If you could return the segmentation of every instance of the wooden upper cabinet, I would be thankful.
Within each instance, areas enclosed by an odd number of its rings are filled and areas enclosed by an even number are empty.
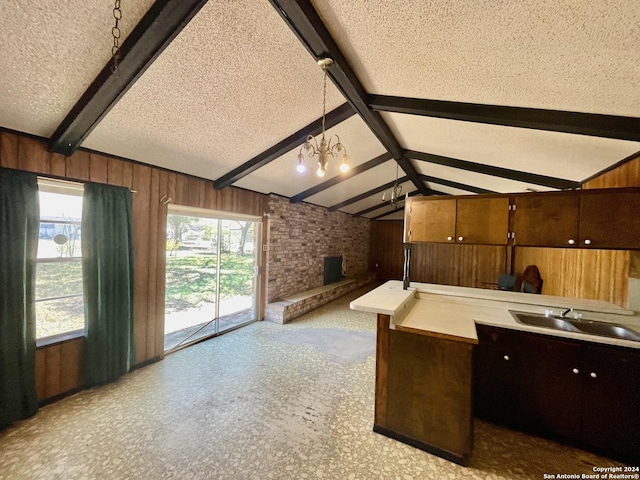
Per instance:
[[[523,246],[640,250],[640,188],[611,189],[513,194],[514,208],[509,210],[509,195],[474,196],[446,198],[421,197],[408,199],[405,209],[405,243],[425,242],[442,243],[460,243],[494,245],[507,245],[510,227],[514,245]]]
[[[640,189],[629,190],[625,189],[612,189],[611,191],[594,193],[587,191],[581,193],[580,238],[580,248],[631,249],[640,249]]]
[[[479,198],[457,199],[456,228],[456,242],[461,243],[506,245],[508,241],[509,211],[509,197],[499,197],[495,198]]]
[[[426,242],[453,242],[455,237],[456,207],[456,199],[441,199],[411,198],[410,196],[405,207],[405,235],[404,239],[405,243]]]
[[[569,247],[573,246],[578,247],[579,242],[580,196],[577,192],[530,194],[515,197],[514,219],[515,245],[524,246]]]

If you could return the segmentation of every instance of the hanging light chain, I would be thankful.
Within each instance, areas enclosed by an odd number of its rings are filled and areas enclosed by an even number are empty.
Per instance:
[[[326,104],[326,95],[327,73],[327,65],[323,65],[322,70],[323,68],[324,74],[323,95],[323,101],[322,122],[322,136],[324,139],[325,127]]]
[[[113,11],[113,16],[115,20],[115,25],[112,29],[113,44],[112,51],[112,60],[113,60],[111,68],[112,73],[118,78],[118,71],[121,54],[119,43],[121,32],[119,27],[119,23],[122,18],[122,13],[120,4],[120,0],[115,0]]]
[[[337,134],[331,135],[327,141],[325,136],[326,130],[326,106],[327,74],[327,68],[333,64],[332,58],[321,58],[317,62],[323,71],[323,99],[321,123],[321,136],[319,140],[312,135],[308,135],[299,152],[297,159],[296,171],[303,174],[306,169],[304,162],[305,155],[303,151],[310,157],[318,156],[318,169],[316,173],[320,177],[324,176],[326,172],[329,156],[337,158],[338,154],[342,154],[342,162],[339,168],[342,173],[346,173],[349,169],[349,157],[345,148]]]

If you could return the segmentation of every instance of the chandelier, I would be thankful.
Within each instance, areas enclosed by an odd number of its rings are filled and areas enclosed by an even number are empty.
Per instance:
[[[324,58],[317,61],[324,73],[323,100],[322,125],[321,137],[319,142],[311,135],[308,136],[305,142],[300,148],[296,169],[297,173],[303,173],[307,170],[304,162],[305,154],[310,158],[318,157],[318,168],[316,172],[318,177],[323,177],[326,173],[329,157],[337,158],[342,153],[342,160],[339,168],[341,172],[346,173],[349,169],[349,157],[344,146],[340,141],[339,136],[335,134],[331,136],[328,140],[325,137],[326,94],[327,74],[327,68],[333,64],[333,60],[329,58]]]
[[[398,204],[400,197],[402,193],[402,185],[398,185],[398,163],[396,163],[396,176],[395,183],[393,187],[390,192],[390,204],[396,209],[398,208]],[[386,192],[384,192],[382,196],[382,202],[386,201]]]

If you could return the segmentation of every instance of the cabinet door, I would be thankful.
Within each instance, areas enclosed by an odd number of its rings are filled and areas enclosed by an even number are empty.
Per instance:
[[[500,198],[457,199],[456,226],[456,241],[461,243],[506,245],[507,241],[509,214],[509,200],[507,196]]]
[[[578,246],[579,238],[580,196],[577,192],[558,194],[554,193],[523,195],[516,198],[516,209],[514,213],[515,222],[514,227],[515,237],[514,241],[516,245],[531,246],[565,247]]]
[[[456,199],[438,199],[434,200],[428,199],[420,199],[412,198],[408,205],[409,211],[405,217],[407,228],[405,235],[405,242],[453,242],[455,234]]]
[[[551,434],[572,438],[579,438],[581,421],[580,403],[582,398],[580,368],[582,347],[580,344],[540,335],[521,333],[520,352],[523,358],[520,368],[518,401],[523,423],[529,430],[547,435]]]
[[[475,352],[474,389],[474,408],[476,416],[509,425],[516,425],[519,418],[517,401],[518,397],[517,384],[519,373],[517,368],[519,357],[516,341],[518,333],[511,330],[481,325],[476,325],[479,342]]]
[[[640,249],[640,192],[614,192],[592,193],[584,192],[581,196],[580,234],[580,246],[595,248],[631,249]]]
[[[595,449],[636,465],[640,462],[640,351],[629,349],[619,349],[612,347],[589,345],[584,348],[584,371],[582,377],[584,386],[582,436],[583,442]]]

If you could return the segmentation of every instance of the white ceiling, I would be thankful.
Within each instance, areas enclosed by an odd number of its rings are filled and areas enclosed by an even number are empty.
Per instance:
[[[548,131],[466,122],[437,118],[383,112],[382,115],[389,125],[400,143],[406,149],[532,173],[578,181],[582,181],[612,164],[638,151],[640,144],[636,142]]]
[[[388,2],[354,2],[350,0],[311,0],[325,24],[367,92],[373,94],[640,117],[640,1],[524,0],[518,2],[423,0]],[[85,139],[83,147],[206,178],[216,180],[321,117],[323,71],[268,0],[234,0],[230,2],[209,1]],[[0,4],[3,21],[0,49],[0,126],[49,138],[109,59],[111,49],[112,1],[87,0],[82,2],[17,0]],[[381,113],[402,148],[484,164],[580,182],[640,150],[640,142],[627,141],[391,113]],[[291,197],[336,176],[339,160],[332,160],[325,178],[316,178],[311,161],[305,176],[294,173],[298,146],[235,182],[234,186]],[[392,159],[304,200],[327,208],[395,180],[396,164]],[[548,188],[412,159],[417,173],[504,193]],[[350,156],[352,166],[361,165],[387,151],[357,114],[328,130],[339,135]],[[152,0],[123,1],[123,42],[152,4]],[[381,193],[339,209],[353,214],[381,203]],[[330,80],[327,91],[327,111],[347,102]],[[429,182],[426,187],[449,194],[469,194],[464,190]],[[387,207],[364,215],[371,218],[391,208]],[[404,193],[417,189],[406,181]],[[401,211],[384,218],[402,217]]]
[[[113,2],[102,0],[84,0],[80,2],[48,0],[12,0],[0,2],[0,16],[2,23],[0,42],[0,126],[41,136],[49,137],[54,131],[97,75],[110,59],[113,42],[111,32],[114,22],[113,13]],[[153,3],[153,0],[136,0],[123,2],[124,14],[120,24],[122,43]]]
[[[490,0],[461,1],[439,0],[404,0],[397,2],[355,2],[351,0],[313,0],[313,4],[369,93],[466,102],[633,116],[640,112],[640,47],[640,2],[632,0],[521,0],[509,2]]]

